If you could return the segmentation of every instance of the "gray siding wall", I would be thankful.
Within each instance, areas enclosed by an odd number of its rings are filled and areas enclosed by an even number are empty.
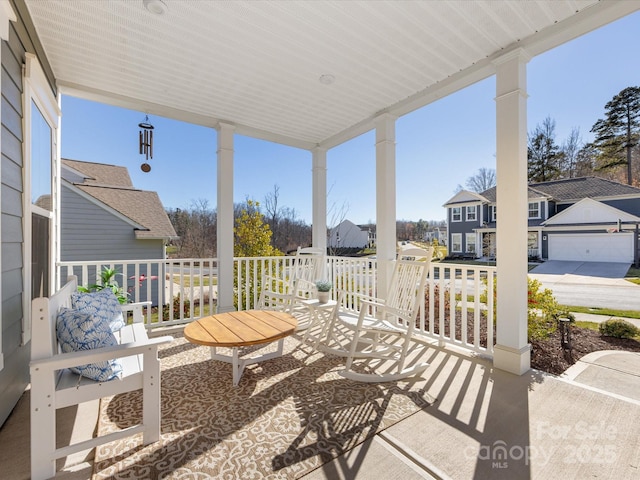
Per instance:
[[[452,218],[452,207],[447,208],[447,213],[449,222],[448,243],[449,254],[462,253],[466,252],[466,233],[473,233],[475,228],[480,227],[480,215],[479,206],[461,207],[461,221],[454,222]],[[462,233],[462,252],[451,252],[452,244],[452,233]],[[470,221],[466,221],[466,212],[467,208],[476,209],[476,220]],[[480,248],[477,244],[476,248]]]
[[[133,226],[64,186],[61,191],[61,261],[125,260],[158,259],[163,259],[163,240],[136,240]]]
[[[640,199],[622,199],[618,200],[612,200],[604,201],[604,203],[613,207],[637,216],[640,216]]]
[[[140,240],[135,237],[134,227],[130,224],[63,185],[61,191],[61,261],[131,260],[163,259],[165,243],[161,240]],[[141,267],[140,272],[148,277],[157,276],[158,280],[164,278],[164,272],[154,267],[148,273],[145,267]],[[153,293],[150,299],[154,306],[162,302],[162,298],[158,296],[156,286],[153,284]],[[91,271],[92,279],[85,280],[79,277],[80,284],[94,284],[96,273]],[[135,288],[135,280],[126,278],[126,291]],[[147,301],[145,286],[141,286],[141,301]],[[115,278],[121,286],[125,286],[125,279]],[[122,266],[115,265],[116,270],[123,272]],[[74,273],[80,276],[80,271]]]
[[[29,381],[28,365],[30,353],[30,345],[22,346],[23,292],[23,211],[22,196],[23,192],[22,123],[22,70],[25,48],[18,35],[16,29],[21,27],[11,24],[9,42],[2,42],[2,92],[1,119],[2,151],[0,171],[1,207],[1,244],[2,266],[1,276],[2,286],[1,326],[2,330],[2,351],[4,358],[4,368],[0,373],[0,424],[3,424],[22,394]]]

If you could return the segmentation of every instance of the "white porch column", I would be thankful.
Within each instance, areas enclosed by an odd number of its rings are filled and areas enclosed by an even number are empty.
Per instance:
[[[395,125],[396,117],[389,114],[383,114],[376,118],[376,224],[377,235],[376,253],[378,264],[378,277],[377,282],[378,296],[386,295],[391,277],[393,261],[396,255],[396,162],[395,139]]]
[[[498,273],[497,288],[497,343],[494,353],[494,367],[520,375],[530,369],[530,346],[527,341],[527,184],[526,64],[530,58],[523,49],[519,49],[502,57],[496,61],[497,177],[497,269]]]
[[[327,194],[326,181],[327,169],[326,164],[327,154],[327,150],[317,146],[312,153],[312,243],[314,247],[319,248],[326,252],[327,246]]]
[[[228,124],[220,123],[217,127],[218,133],[217,141],[218,145],[217,154],[217,238],[218,280],[218,299],[217,309],[218,313],[226,312],[235,310],[233,292],[234,266],[233,260],[234,254],[234,236],[233,232],[234,222],[233,182],[234,136],[235,126]]]

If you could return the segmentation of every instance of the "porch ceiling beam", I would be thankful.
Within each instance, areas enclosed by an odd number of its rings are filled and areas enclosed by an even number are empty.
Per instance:
[[[63,81],[58,81],[60,93],[83,99],[143,112],[205,127],[215,128],[221,123],[235,126],[235,133],[258,139],[312,151],[316,144],[262,130],[231,122],[211,116],[202,115],[179,109],[122,95],[112,92],[89,88],[81,85]]]

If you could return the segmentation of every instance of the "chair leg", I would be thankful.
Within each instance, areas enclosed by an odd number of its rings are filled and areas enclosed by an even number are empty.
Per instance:
[[[160,439],[161,423],[161,389],[160,364],[156,347],[151,351],[145,353],[143,361],[143,423],[144,427],[143,438],[143,444],[146,445],[156,442]]]
[[[39,369],[31,369],[31,376],[30,413],[31,459],[31,476],[33,480],[47,479],[55,476],[56,470],[55,452],[56,448],[56,411],[53,402],[55,395],[54,373],[50,371],[43,371]]]

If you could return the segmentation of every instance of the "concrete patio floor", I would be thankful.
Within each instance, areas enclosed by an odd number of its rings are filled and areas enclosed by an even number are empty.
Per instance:
[[[433,405],[406,418],[341,456],[302,477],[309,480],[328,479],[412,479],[416,478],[455,479],[567,479],[599,478],[632,479],[640,475],[640,355],[626,352],[611,352],[585,357],[560,377],[531,370],[524,375],[517,376],[493,369],[491,362],[452,348],[432,348],[426,353],[431,364],[422,378],[415,380],[419,388],[435,401]],[[4,479],[29,479],[29,392],[26,393],[0,432],[0,470]],[[97,401],[65,410],[60,416],[59,427],[63,437],[93,435],[97,417]],[[59,471],[55,478],[74,480],[91,478],[93,452],[85,452],[58,464]]]

